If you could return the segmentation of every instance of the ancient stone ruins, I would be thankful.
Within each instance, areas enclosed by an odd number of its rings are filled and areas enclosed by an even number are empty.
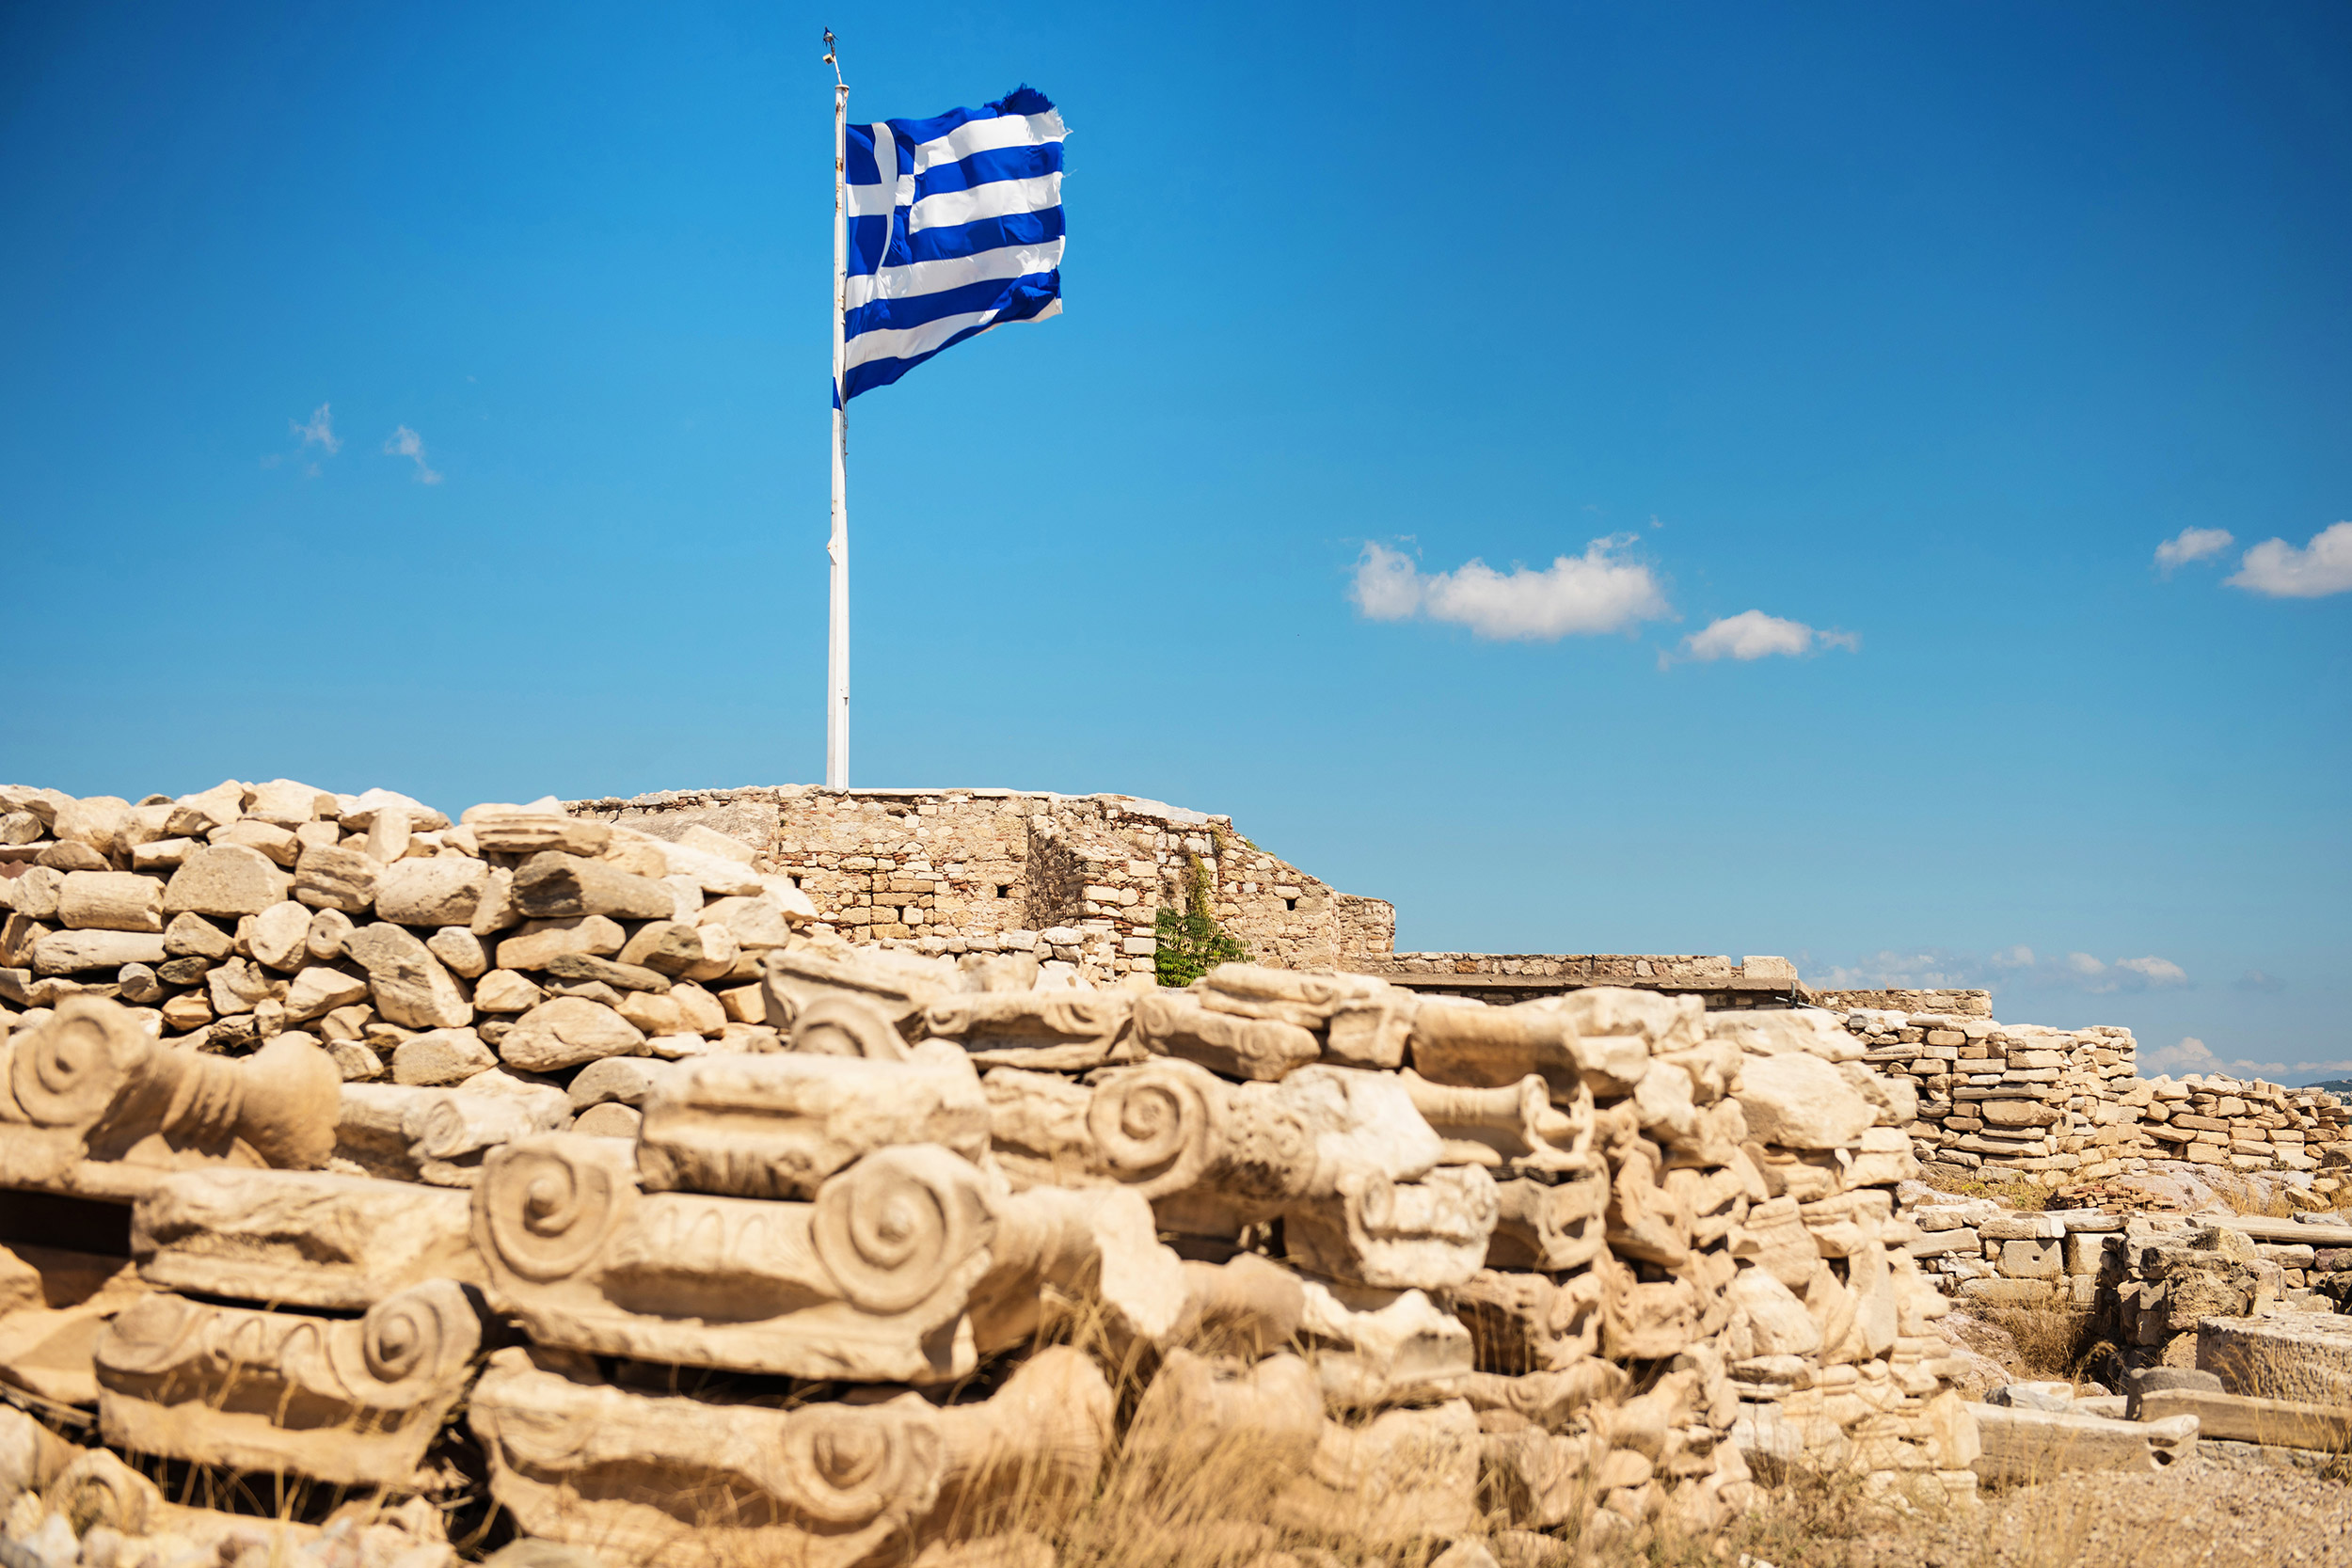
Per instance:
[[[2352,1180],[2345,1111],[2327,1096],[2225,1080],[2138,1081],[2128,1033],[1994,1024],[1979,992],[1817,994],[1780,959],[1396,954],[1388,905],[1340,895],[1205,816],[1125,798],[775,789],[437,812],[387,791],[342,796],[283,780],[140,801],[0,789],[0,1542],[10,1568],[323,1562],[432,1568],[493,1546],[530,1563],[1052,1564],[1044,1520],[1118,1485],[1150,1497],[1216,1479],[1216,1518],[1242,1547],[1318,1542],[1391,1560],[1541,1562],[1551,1548],[1713,1533],[1793,1469],[1843,1470],[1930,1507],[2066,1466],[2159,1468],[2203,1441],[2262,1459],[2342,1450],[2352,1416],[2352,1231],[2332,1224],[2168,1212],[2156,1190],[2171,1169],[2262,1179],[2316,1215]],[[2130,1350],[2124,1392],[2027,1384],[1963,1399],[1964,1360],[1936,1326],[1956,1301],[2103,1312]],[[1156,984],[1154,913],[1202,897],[1248,956],[1180,989]],[[2110,1197],[2026,1211],[1991,1195],[1995,1180]]]

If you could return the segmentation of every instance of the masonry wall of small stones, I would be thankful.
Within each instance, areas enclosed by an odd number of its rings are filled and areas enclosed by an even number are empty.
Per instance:
[[[2352,1178],[2352,1117],[2333,1095],[2212,1074],[2150,1081],[2137,1078],[2131,1032],[2108,1025],[2074,1031],[1999,1023],[1988,1018],[1858,1008],[1845,1013],[1846,1028],[1868,1047],[1865,1059],[1882,1071],[1905,1075],[1920,1088],[1916,1148],[1929,1173],[1948,1178],[2026,1178],[2049,1185],[2092,1181],[2147,1169],[2151,1161],[2178,1160],[2240,1173],[2284,1171],[2311,1174],[2314,1193],[2333,1196]]]
[[[1156,911],[1185,907],[1193,863],[1206,872],[1219,921],[1259,962],[1288,968],[1329,968],[1350,954],[1386,952],[1394,942],[1394,908],[1381,900],[1344,895],[1239,837],[1229,819],[1123,796],[1067,796],[998,790],[833,790],[783,786],[573,801],[571,812],[669,838],[698,823],[755,846],[761,867],[791,876],[813,901],[820,926],[850,940],[901,943],[934,954],[1016,951],[1068,963],[1094,981],[1152,972]]]
[[[0,1529],[52,1560],[448,1563],[439,1522],[499,1509],[527,1535],[596,1550],[606,1566],[744,1560],[1050,1562],[991,1499],[1123,1493],[1137,1520],[1238,1450],[1208,1502],[1237,1543],[1403,1550],[1522,1529],[1636,1544],[1666,1526],[1708,1533],[1753,1499],[1748,1455],[1841,1469],[1924,1497],[1973,1494],[1978,1444],[1894,1191],[1913,1176],[1913,1093],[1863,1065],[1864,1044],[1816,1008],[1707,1013],[1698,1000],[1603,986],[1498,1008],[1346,974],[1227,965],[1181,992],[1133,973],[1110,989],[1034,950],[931,954],[843,942],[758,847],[694,820],[664,839],[536,804],[474,807],[455,821],[396,795],[342,796],[279,781],[136,804],[17,790],[11,939],[23,945],[0,1053],[0,1379],[44,1419],[0,1410]],[[368,1496],[326,1524],[264,1524],[183,1505],[145,1474],[161,1463],[203,1466],[262,1498],[285,1476]],[[81,1207],[38,1240],[16,1232],[38,1198]],[[103,1256],[106,1208],[129,1207],[129,1259]]]

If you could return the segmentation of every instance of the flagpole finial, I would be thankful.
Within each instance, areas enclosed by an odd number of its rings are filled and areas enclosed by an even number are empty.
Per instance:
[[[836,87],[844,86],[837,60],[836,36],[829,27],[823,31],[823,40],[825,50],[822,62],[834,68],[836,79]]]

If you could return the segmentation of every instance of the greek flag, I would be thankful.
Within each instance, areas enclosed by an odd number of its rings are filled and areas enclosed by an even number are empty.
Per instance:
[[[1065,125],[1049,99],[1025,86],[978,110],[958,109],[930,119],[897,119],[846,128],[848,239],[843,325],[843,385],[834,388],[836,404],[890,383],[946,348],[1003,323],[1041,319],[1058,313],[1064,230],[1060,190]]]

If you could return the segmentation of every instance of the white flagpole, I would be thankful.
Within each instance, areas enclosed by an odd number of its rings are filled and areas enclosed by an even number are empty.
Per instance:
[[[830,578],[826,786],[836,790],[849,788],[849,651],[848,532],[846,502],[846,400],[842,397],[844,379],[843,313],[846,303],[847,250],[846,175],[846,111],[848,89],[840,75],[834,33],[825,30],[826,60],[835,71],[835,198],[832,339],[832,369],[834,403],[832,414]]]

